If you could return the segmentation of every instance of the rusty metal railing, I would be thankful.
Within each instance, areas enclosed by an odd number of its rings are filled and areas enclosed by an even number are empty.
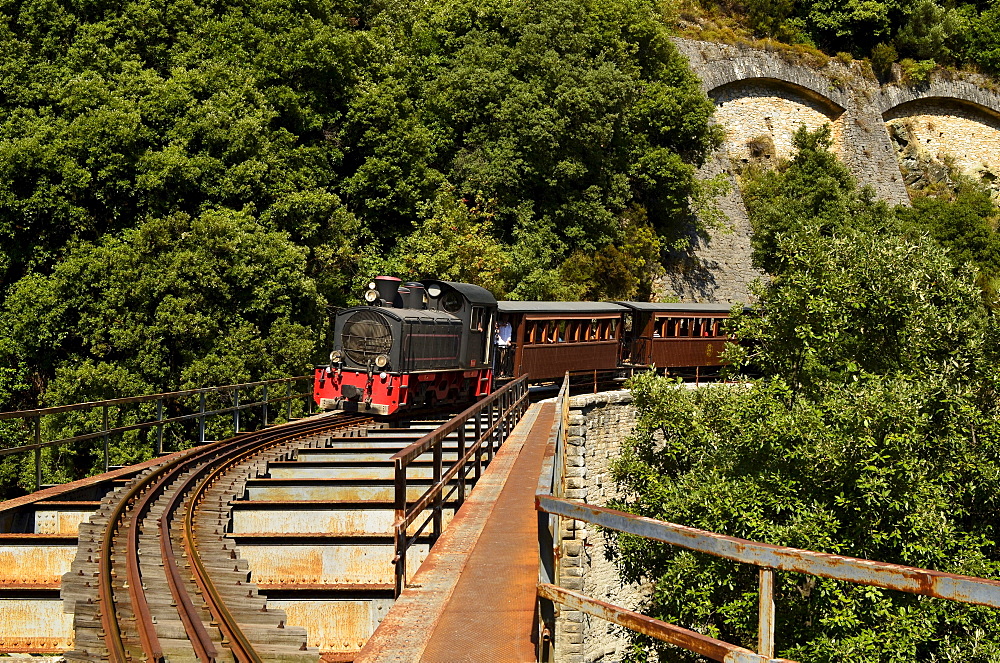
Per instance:
[[[443,532],[443,515],[445,501],[457,493],[457,507],[461,506],[465,499],[470,468],[477,482],[481,475],[484,455],[487,464],[492,461],[494,454],[526,411],[528,403],[527,375],[505,385],[419,440],[392,456],[395,468],[395,518],[394,529],[395,551],[395,593],[398,598],[406,584],[406,556],[408,548],[422,535],[428,524],[432,525],[432,539],[436,540]],[[416,501],[409,503],[407,499],[407,469],[411,463],[429,450],[433,453],[433,483]],[[453,435],[457,442],[457,458],[454,464],[446,469],[443,462],[443,445]],[[410,527],[428,507],[432,513],[411,534]],[[456,482],[449,493],[444,492],[452,481]],[[473,443],[468,443],[470,423]]]
[[[556,400],[558,411],[548,445],[550,452],[543,459],[536,495],[552,495],[562,498],[565,494],[565,467],[564,440],[569,424],[569,393],[571,374],[567,372]],[[556,549],[556,543],[559,539],[559,518],[538,509],[539,585],[558,585],[560,576],[559,559]],[[537,625],[538,661],[550,661],[555,627],[555,609],[553,601],[540,595],[537,604]]]
[[[536,508],[539,512],[540,576],[538,587],[540,622],[551,633],[554,626],[554,603],[595,616],[699,654],[713,660],[728,663],[795,663],[774,657],[775,648],[774,631],[776,615],[773,595],[775,575],[778,571],[794,572],[978,605],[1000,608],[1000,581],[960,575],[750,541],[566,499],[558,492],[561,482],[561,460],[567,422],[562,418],[554,428],[555,444],[553,455],[546,459],[536,498]],[[559,532],[558,518],[569,518],[691,550],[759,567],[758,653],[585,595],[559,586],[557,555],[554,550]],[[568,394],[565,389],[559,394],[564,414],[568,410]],[[557,517],[553,525],[549,516]]]
[[[76,404],[0,413],[0,421],[23,421],[34,443],[0,449],[0,457],[34,451],[36,491],[42,487],[42,450],[99,438],[103,439],[103,460],[104,472],[110,468],[109,443],[111,436],[133,431],[156,429],[153,454],[163,454],[163,437],[165,426],[194,420],[198,426],[197,445],[205,444],[206,438],[206,420],[211,417],[232,414],[234,435],[240,433],[242,417],[247,411],[260,409],[260,422],[267,427],[273,404],[287,404],[287,418],[291,420],[293,400],[305,400],[304,410],[312,414],[312,376],[300,376],[247,383],[98,401]],[[86,433],[49,440],[42,440],[43,418],[74,412],[91,412],[100,411],[101,419],[98,429]],[[125,405],[156,403],[156,417],[115,426],[110,425],[112,407],[120,419]],[[213,409],[206,408],[208,395],[223,395],[227,405]],[[248,402],[241,400],[241,395],[259,389],[261,396]],[[183,406],[182,400],[198,396],[198,406]],[[165,416],[171,404],[178,414]],[[304,382],[307,388],[302,392],[300,384]]]

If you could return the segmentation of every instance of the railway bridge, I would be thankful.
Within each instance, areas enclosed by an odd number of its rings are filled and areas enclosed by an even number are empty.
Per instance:
[[[557,397],[532,403],[525,379],[516,379],[461,413],[445,412],[382,422],[363,417],[311,413],[308,377],[0,414],[5,433],[26,436],[29,442],[0,451],[34,473],[36,491],[0,504],[0,653],[59,654],[70,660],[243,661],[584,661],[605,657],[588,650],[584,642],[613,622],[721,662],[775,662],[773,582],[777,572],[797,572],[1000,608],[1000,582],[762,544],[614,511],[586,489],[587,428],[624,426],[622,418],[589,418],[595,405],[628,402],[627,392],[570,398],[568,377]],[[760,576],[759,637],[754,651],[645,616],[621,604],[587,577],[588,569],[578,555],[589,525],[626,532],[758,567]],[[53,462],[70,458],[74,444],[98,451],[89,457],[103,473],[49,486]],[[114,441],[148,444],[152,457],[142,462],[115,467],[116,449],[133,448]]]

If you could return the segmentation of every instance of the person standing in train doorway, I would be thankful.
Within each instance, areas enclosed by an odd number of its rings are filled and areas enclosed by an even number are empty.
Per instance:
[[[494,374],[507,375],[509,371],[508,366],[509,362],[508,358],[511,346],[512,327],[507,316],[501,316],[497,327],[495,343],[496,348],[496,352],[494,364]]]

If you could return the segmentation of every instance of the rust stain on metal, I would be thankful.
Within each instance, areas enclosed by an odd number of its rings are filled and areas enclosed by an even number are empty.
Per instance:
[[[46,510],[40,509],[35,512],[35,532],[40,534],[63,535],[76,536],[82,523],[88,522],[96,509],[87,511],[71,510]]]
[[[356,654],[372,634],[375,628],[392,603],[392,599],[356,600],[333,600],[327,601],[280,599],[267,601],[269,605],[286,612],[289,625],[306,627],[308,635],[307,645],[318,649],[325,654]]]
[[[0,638],[0,653],[61,653],[72,649],[74,640],[73,625],[73,615],[63,612],[62,602],[57,599],[6,599],[1,601],[3,620],[3,634]]]
[[[546,495],[538,495],[536,500],[540,510],[592,523],[720,557],[765,568],[802,573],[895,590],[993,607],[1000,607],[1000,581],[954,574],[887,563],[749,541],[601,507],[580,504]]]
[[[39,545],[0,545],[0,585],[29,585],[48,586],[56,588],[60,586],[62,575],[69,571],[76,552],[76,546],[56,545],[51,546]]]

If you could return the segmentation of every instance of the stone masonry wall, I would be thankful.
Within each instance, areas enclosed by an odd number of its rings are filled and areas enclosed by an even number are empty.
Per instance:
[[[746,164],[755,159],[789,159],[795,154],[791,136],[803,124],[812,132],[826,124],[831,124],[832,151],[839,156],[843,155],[843,114],[792,90],[780,91],[772,84],[755,81],[741,81],[717,89],[711,93],[716,105],[715,119],[726,131],[726,147],[731,161],[735,164]],[[774,153],[755,157],[751,152],[751,141],[765,135],[775,147]]]
[[[910,204],[900,160],[905,156],[892,141],[886,124],[903,118],[932,157],[945,159],[970,176],[981,178],[1000,194],[1000,97],[993,82],[971,75],[937,75],[927,84],[916,86],[893,83],[881,86],[859,62],[844,64],[834,60],[820,68],[792,62],[781,52],[676,38],[674,42],[702,82],[702,89],[716,102],[716,121],[725,130],[726,142],[701,170],[702,177],[723,173],[734,185],[736,168],[753,160],[786,158],[792,152],[791,135],[802,124],[813,129],[828,121],[831,126],[834,150],[862,185],[870,185],[878,197],[892,204]],[[654,284],[658,297],[677,297],[683,301],[750,302],[748,284],[762,275],[751,267],[750,227],[742,199],[735,189],[717,203],[728,218],[730,227],[726,232],[714,231],[710,239],[691,235],[691,251],[673,255]]]
[[[619,456],[622,443],[632,431],[635,423],[635,412],[630,391],[613,391],[571,398],[569,426],[566,442],[566,497],[588,504],[606,505],[608,500],[616,496],[616,487],[610,476],[610,464]],[[613,563],[605,559],[606,541],[603,533],[564,519],[561,534],[560,585],[579,591],[589,596],[631,609],[636,608],[645,594],[644,588],[621,583]],[[574,610],[561,609],[557,619],[555,641],[556,663],[583,663],[620,661],[627,639],[620,630],[609,623]]]
[[[939,160],[953,159],[956,167],[967,174],[975,176],[985,172],[1000,173],[1000,119],[989,117],[969,106],[961,106],[938,99],[914,101],[895,108],[883,115],[887,123],[898,118],[910,127],[921,146]]]

